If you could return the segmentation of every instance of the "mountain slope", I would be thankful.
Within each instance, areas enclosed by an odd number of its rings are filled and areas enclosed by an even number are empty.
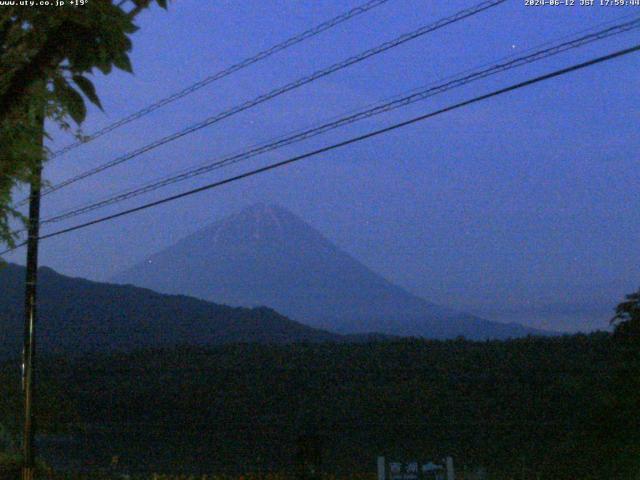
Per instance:
[[[285,343],[296,341],[342,341],[348,339],[337,335],[308,327],[293,321],[268,308],[246,309],[213,304],[196,298],[160,294],[147,289],[93,282],[87,280],[63,276],[48,268],[40,268],[39,273],[38,303],[39,321],[37,327],[38,349],[50,352],[106,351],[178,344],[211,345],[233,342]],[[23,294],[25,270],[20,266],[9,264],[0,267],[0,356],[15,355],[20,351],[23,325]]]
[[[520,336],[536,332],[520,325],[492,322],[432,304],[391,283],[339,249],[313,228],[288,211],[276,206],[255,205],[215,223],[156,254],[112,279],[119,283],[129,283],[168,293],[182,293],[221,303],[246,306],[267,305],[305,324],[342,333],[358,333],[374,331],[388,334],[446,338],[461,335],[474,339]]]

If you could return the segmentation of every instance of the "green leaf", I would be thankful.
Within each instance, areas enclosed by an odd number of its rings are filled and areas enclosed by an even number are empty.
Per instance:
[[[132,73],[132,66],[129,58],[127,54],[123,53],[122,54],[115,57],[113,61],[113,64],[118,68],[129,73]]]
[[[111,63],[107,61],[97,60],[96,62],[96,66],[102,73],[106,75],[110,73],[112,69],[112,67]]]
[[[83,122],[86,116],[86,108],[83,97],[75,90],[69,86],[65,80],[61,79],[57,79],[54,83],[55,89],[55,93],[59,101],[63,106],[74,121],[79,125]]]
[[[139,29],[140,28],[131,22],[127,22],[127,23],[123,25],[122,29],[124,33],[131,34],[132,34],[139,30]]]
[[[84,120],[86,116],[86,107],[84,101],[82,97],[75,89],[69,88],[67,94],[68,99],[66,104],[70,115],[79,126]]]
[[[80,75],[73,75],[73,80],[80,89],[88,99],[102,110],[103,108],[99,99],[96,93],[95,88],[91,81],[84,77]]]

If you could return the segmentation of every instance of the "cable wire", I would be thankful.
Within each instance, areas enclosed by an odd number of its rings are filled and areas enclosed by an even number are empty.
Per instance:
[[[84,144],[94,140],[104,135],[151,113],[206,86],[297,44],[304,41],[385,3],[390,0],[371,0],[363,4],[275,45],[195,83],[142,109],[122,118],[115,122],[89,135],[83,139],[72,143],[52,153],[48,159],[52,159],[62,155]]]
[[[215,115],[175,133],[164,137],[106,163],[82,173],[55,185],[50,186],[42,191],[42,197],[79,181],[121,164],[138,156],[187,135],[272,99],[283,94],[367,59],[449,25],[499,5],[508,0],[487,0],[450,16],[410,32],[353,56],[324,69],[315,72],[232,108]],[[25,199],[16,204],[16,206],[24,205],[29,199]]]
[[[402,94],[398,94],[357,109],[352,109],[326,119],[324,123],[336,121],[364,110],[369,110],[375,107],[386,104],[392,101],[401,99],[411,94],[420,92],[443,81],[448,81],[489,66],[493,66],[497,63],[509,60],[537,50],[549,45],[557,44],[561,41],[574,38],[578,35],[593,31],[611,24],[634,17],[634,14],[627,14],[605,22],[598,23],[593,26],[570,33],[523,50],[480,65],[439,78],[425,86],[418,87]],[[86,202],[79,206],[66,209],[53,215],[60,216],[123,195],[132,193],[143,188],[150,187],[159,182],[172,179],[180,175],[188,173],[200,168],[214,165],[208,161],[196,167],[189,167],[154,180],[149,181],[133,189],[129,188],[120,191],[115,194],[106,195],[97,200]],[[247,153],[247,149],[252,150],[258,147],[263,147],[292,136],[307,131],[309,127],[294,130],[266,141],[259,142],[249,146],[244,150],[238,150],[228,155],[234,157],[238,155]],[[54,220],[51,216],[45,221]],[[620,28],[621,24],[615,26]]]
[[[640,17],[636,19],[541,50],[472,73],[419,91],[414,91],[409,95],[391,101],[341,118],[310,129],[299,131],[294,134],[269,143],[253,147],[243,152],[229,156],[223,159],[161,179],[110,197],[56,214],[43,220],[42,224],[58,222],[114,204],[212,171],[300,141],[308,139],[331,130],[423,100],[444,92],[493,75],[537,61],[607,38],[636,29],[640,27]]]
[[[228,184],[239,180],[260,174],[312,157],[397,130],[442,114],[468,106],[494,97],[561,76],[640,51],[640,44],[558,70],[484,94],[426,114],[380,129],[355,137],[275,163],[193,189],[136,207],[56,231],[38,237],[39,240],[48,239],[128,215]],[[24,242],[14,247],[3,251],[0,256],[27,244]]]

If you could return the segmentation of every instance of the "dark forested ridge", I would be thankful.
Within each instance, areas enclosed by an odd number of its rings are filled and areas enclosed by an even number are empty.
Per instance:
[[[528,478],[554,479],[631,478],[640,466],[637,408],[640,398],[638,351],[617,344],[608,333],[484,342],[403,340],[354,344],[229,345],[209,348],[188,347],[146,350],[128,354],[88,355],[70,361],[51,357],[41,363],[42,426],[54,430],[70,424],[101,432],[112,440],[99,463],[117,452],[131,468],[165,471],[204,470],[211,472],[231,468],[283,468],[294,457],[296,440],[302,433],[316,435],[323,445],[324,469],[365,472],[374,468],[375,456],[435,458],[451,454],[459,464],[486,466],[493,479],[520,478],[524,467]],[[16,365],[6,365],[0,384],[4,418],[10,418],[19,384]]]
[[[179,344],[212,345],[230,342],[255,342],[278,343],[297,341],[335,341],[356,340],[306,326],[291,320],[268,308],[241,308],[219,305],[186,296],[161,294],[142,288],[102,283],[64,276],[48,268],[41,268],[39,272],[38,307],[40,320],[38,324],[38,349],[47,352],[61,352],[106,351]],[[16,265],[0,264],[0,359],[20,353],[23,323],[24,268]]]

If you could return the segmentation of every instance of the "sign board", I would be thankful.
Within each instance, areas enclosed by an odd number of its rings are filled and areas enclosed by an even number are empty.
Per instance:
[[[448,480],[453,478],[453,467],[451,459],[447,458],[444,464],[437,464],[430,461],[422,462],[416,460],[404,461],[392,461],[386,462],[383,456],[378,459],[378,480]]]

